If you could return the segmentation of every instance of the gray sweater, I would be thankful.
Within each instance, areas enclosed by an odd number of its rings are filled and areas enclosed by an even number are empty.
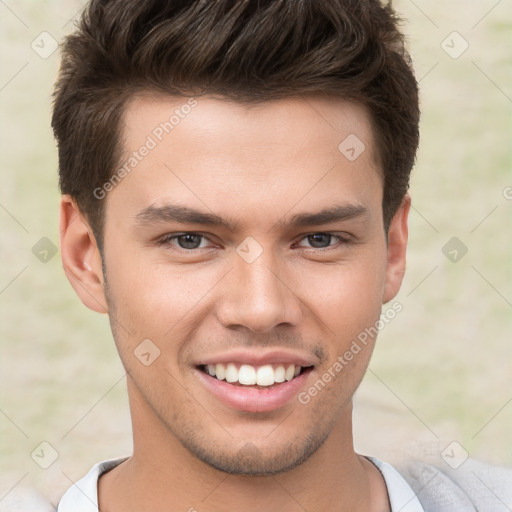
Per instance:
[[[467,459],[459,468],[453,469],[444,463],[434,464],[411,460],[404,464],[395,466],[412,488],[426,512],[512,512],[512,469],[486,464],[473,459]]]

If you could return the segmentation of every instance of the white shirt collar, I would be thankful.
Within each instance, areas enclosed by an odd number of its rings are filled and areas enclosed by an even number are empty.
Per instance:
[[[106,460],[95,464],[88,473],[71,487],[64,495],[58,505],[57,512],[98,512],[98,482],[100,475],[112,469],[129,457]],[[385,481],[388,491],[392,512],[425,512],[418,499],[412,489],[402,476],[389,464],[374,457],[366,456],[380,471]]]

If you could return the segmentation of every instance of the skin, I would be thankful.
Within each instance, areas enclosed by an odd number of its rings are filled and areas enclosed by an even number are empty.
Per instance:
[[[99,479],[99,506],[103,512],[146,510],[250,511],[254,510],[383,512],[390,509],[382,474],[352,447],[352,397],[367,368],[376,339],[372,339],[306,406],[295,399],[266,414],[242,412],[219,402],[197,378],[196,362],[234,348],[261,350],[278,348],[307,355],[315,364],[302,390],[308,390],[348,349],[357,335],[377,322],[383,305],[397,295],[404,274],[410,200],[407,195],[392,220],[387,241],[382,218],[383,184],[369,118],[363,106],[319,95],[270,101],[253,107],[212,97],[198,98],[198,104],[105,198],[104,275],[98,245],[86,220],[70,196],[63,196],[61,204],[61,250],[65,272],[85,306],[109,315],[113,336],[126,371],[134,440],[134,455]],[[126,107],[122,135],[127,154],[140,148],[149,134],[187,100],[146,94],[133,99]],[[179,204],[237,222],[233,228],[172,221],[141,222],[137,215],[150,206],[159,207],[166,203]],[[364,206],[365,214],[328,223],[291,227],[279,223],[299,213],[313,213],[339,204]],[[351,163],[337,147],[352,132],[367,148]],[[236,248],[250,235],[264,250],[251,264],[240,257]],[[146,367],[133,352],[147,338],[159,348],[160,356]],[[199,248],[181,248],[179,238],[159,244],[165,234],[201,233]],[[336,236],[314,239],[307,235],[327,232]]]

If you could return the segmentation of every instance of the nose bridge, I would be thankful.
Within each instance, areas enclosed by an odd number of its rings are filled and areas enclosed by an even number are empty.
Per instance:
[[[226,327],[238,325],[244,326],[255,332],[266,332],[278,325],[284,323],[295,325],[300,320],[301,310],[298,298],[288,287],[284,281],[282,261],[269,249],[260,248],[260,253],[255,259],[244,257],[243,244],[234,258],[234,268],[230,275],[228,287],[222,300],[218,312],[219,319]]]

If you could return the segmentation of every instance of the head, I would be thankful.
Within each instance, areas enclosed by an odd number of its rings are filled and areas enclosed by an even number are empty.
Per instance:
[[[202,461],[224,471],[251,474],[279,473],[300,464],[319,449],[342,418],[348,417],[351,399],[367,367],[376,336],[371,336],[353,359],[307,405],[294,399],[272,409],[234,407],[211,394],[206,365],[234,358],[239,363],[265,356],[275,364],[299,359],[308,370],[300,376],[307,387],[323,377],[364,330],[378,322],[381,307],[398,293],[404,271],[409,199],[406,193],[418,143],[418,90],[393,10],[375,1],[274,1],[146,2],[93,0],[85,11],[77,31],[65,40],[52,122],[59,147],[62,258],[67,275],[84,303],[91,309],[109,313],[114,338],[127,373],[134,425],[152,425]]]

